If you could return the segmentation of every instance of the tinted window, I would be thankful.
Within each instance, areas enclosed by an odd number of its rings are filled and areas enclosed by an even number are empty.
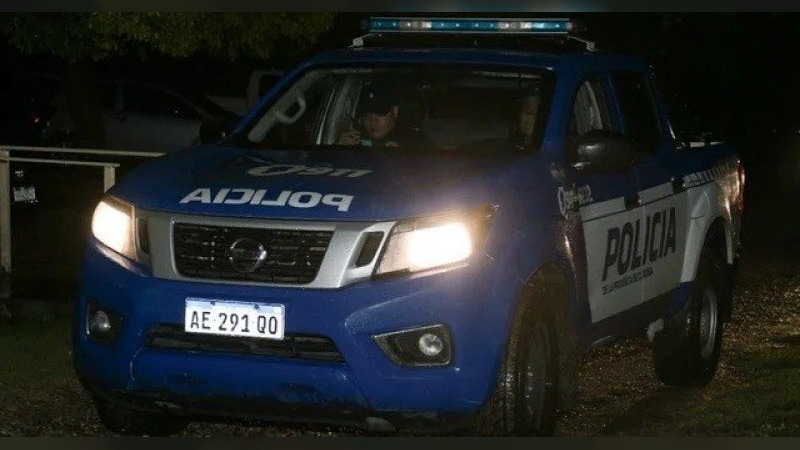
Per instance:
[[[324,68],[310,71],[300,77],[278,97],[266,111],[249,125],[246,137],[251,145],[270,148],[345,147],[361,147],[375,149],[398,147],[418,151],[448,151],[497,152],[526,150],[537,146],[546,124],[546,114],[552,83],[551,77],[539,71],[521,72],[514,69],[485,68],[477,66],[398,66]]]
[[[611,122],[609,111],[603,87],[603,80],[601,76],[597,75],[590,78],[583,82],[576,94],[572,109],[568,131],[571,137],[578,137],[592,130],[604,130],[615,131]]]
[[[571,110],[565,144],[568,160],[574,162],[577,156],[575,153],[581,136],[593,130],[617,131],[611,120],[604,87],[604,78],[600,75],[596,75],[587,79],[580,85],[575,94]]]
[[[644,75],[636,72],[621,72],[614,75],[614,84],[626,129],[625,133],[642,142],[651,143],[660,137],[661,132],[656,113],[651,89]]]

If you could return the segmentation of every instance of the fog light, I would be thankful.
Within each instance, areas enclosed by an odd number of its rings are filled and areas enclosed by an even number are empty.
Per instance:
[[[94,340],[106,342],[113,341],[119,333],[120,327],[122,320],[121,316],[107,309],[102,309],[96,306],[93,302],[89,302],[87,306],[86,317],[86,332]]]
[[[425,355],[431,357],[439,355],[442,351],[444,347],[444,343],[440,337],[434,334],[430,333],[425,333],[419,338],[418,343],[418,347],[420,351]]]
[[[97,310],[91,320],[90,328],[92,329],[92,332],[96,332],[100,334],[105,334],[109,332],[111,328],[111,324],[110,320],[108,316],[105,312],[101,310]]]
[[[424,367],[449,365],[453,359],[453,344],[448,326],[442,325],[433,325],[376,335],[372,337],[388,357],[396,363],[403,366]]]

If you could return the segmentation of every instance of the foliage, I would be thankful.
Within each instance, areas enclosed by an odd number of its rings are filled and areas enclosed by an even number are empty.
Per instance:
[[[309,46],[322,33],[331,28],[333,16],[328,13],[141,13],[96,12],[92,13],[15,13],[0,15],[0,30],[8,36],[11,44],[25,53],[34,54],[54,55],[71,62],[82,61],[95,61],[132,52],[143,57],[153,52],[175,57],[187,57],[198,53],[233,60],[241,59],[266,60],[277,46],[287,42],[302,48]]]

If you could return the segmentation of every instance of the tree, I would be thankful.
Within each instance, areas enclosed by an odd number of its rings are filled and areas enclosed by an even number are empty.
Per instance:
[[[318,36],[331,27],[333,15],[329,13],[98,13],[17,13],[0,15],[0,30],[8,37],[10,44],[26,54],[37,55],[51,55],[65,62],[64,81],[65,91],[77,133],[85,146],[101,146],[104,142],[102,112],[94,75],[94,63],[115,56],[134,54],[144,58],[153,53],[182,58],[201,54],[235,61],[240,59],[265,60],[280,46],[290,45],[303,49],[314,43]]]

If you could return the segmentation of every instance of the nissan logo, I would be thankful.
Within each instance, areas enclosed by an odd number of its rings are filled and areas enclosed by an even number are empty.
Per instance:
[[[237,272],[244,273],[251,273],[258,269],[263,264],[267,257],[267,252],[263,244],[250,238],[240,238],[231,245],[227,253],[228,259],[231,265]]]

